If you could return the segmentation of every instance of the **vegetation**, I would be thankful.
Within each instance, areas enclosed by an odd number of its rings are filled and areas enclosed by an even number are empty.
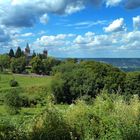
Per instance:
[[[125,72],[117,68],[110,65],[93,61],[77,61],[77,59],[68,59],[64,61],[60,61],[48,56],[47,58],[45,54],[38,54],[34,53],[29,59],[26,53],[25,55],[19,47],[15,54],[11,48],[9,53],[4,55],[0,55],[0,66],[1,70],[0,79],[0,140],[33,140],[37,139],[44,140],[89,140],[93,139],[98,140],[140,140],[140,72]],[[28,43],[26,50],[30,51]]]
[[[9,68],[10,64],[10,60],[9,56],[5,55],[0,55],[0,71],[2,72]]]
[[[11,87],[15,87],[19,85],[17,81],[12,79],[9,83]]]
[[[25,71],[26,62],[25,57],[21,57],[17,59],[16,58],[12,58],[11,61],[11,71],[14,73],[21,73]]]
[[[17,114],[19,109],[20,109],[21,105],[21,101],[18,93],[16,90],[11,91],[13,92],[7,94],[5,97],[5,103],[4,101],[5,104],[8,108],[8,112],[11,114]]]
[[[52,91],[54,94],[58,103],[63,102],[72,103],[72,101],[82,96],[85,96],[96,97],[96,95],[100,93],[103,89],[107,90],[110,93],[115,93],[119,92],[121,95],[122,91],[123,93],[126,74],[118,69],[119,68],[114,68],[111,66],[105,64],[94,62],[82,62],[78,64],[68,62],[61,65],[54,67],[53,72],[56,78],[55,77],[52,83]]]
[[[140,118],[139,120],[140,110],[139,112],[140,103],[137,95],[130,99],[129,104],[124,100],[122,96],[114,95],[115,94],[110,95],[105,92],[100,95],[95,98],[97,99],[92,99],[92,102],[89,104],[82,100],[77,100],[75,103],[64,109],[60,108],[49,101],[46,105],[46,108],[38,115],[27,123],[21,125],[20,129],[16,126],[12,125],[9,129],[11,129],[7,132],[11,134],[9,138],[22,139],[39,139],[44,140],[48,139],[61,140],[68,140],[79,139],[77,140],[103,139],[110,140],[114,139],[125,140],[123,139],[130,140],[138,140],[140,137]],[[2,134],[3,132],[3,137],[8,135],[3,128]],[[3,127],[5,126],[0,126]]]

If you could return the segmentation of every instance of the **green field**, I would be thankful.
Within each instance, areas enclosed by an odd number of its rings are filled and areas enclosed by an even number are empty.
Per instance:
[[[4,104],[4,98],[6,94],[12,92],[10,91],[19,88],[19,93],[21,89],[21,91],[20,95],[22,95],[26,97],[30,100],[42,99],[43,100],[42,98],[45,98],[46,94],[45,92],[44,94],[44,89],[47,88],[47,90],[50,86],[51,80],[53,78],[49,77],[45,77],[29,76],[20,75],[8,74],[0,74],[0,111],[0,124],[2,120],[3,121],[9,121],[13,123],[18,124],[18,122],[26,121],[31,119],[35,115],[40,113],[44,108],[44,106],[43,105],[39,105],[30,107],[22,107],[19,112],[19,114],[15,115],[9,115],[9,111],[8,113],[6,106]],[[9,81],[13,79],[15,79],[19,84],[19,86],[14,88],[10,87]]]
[[[0,90],[8,88],[10,88],[10,85],[9,84],[10,80],[15,79],[17,81],[18,81],[20,87],[27,87],[36,86],[49,85],[51,80],[51,77],[40,77],[30,76],[26,76],[10,74],[0,74]]]

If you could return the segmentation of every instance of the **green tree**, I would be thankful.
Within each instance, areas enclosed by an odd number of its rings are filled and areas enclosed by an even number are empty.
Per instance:
[[[127,73],[125,83],[125,94],[127,94],[131,95],[136,94],[140,96],[140,72],[129,72],[131,73]]]
[[[96,95],[100,93],[103,89],[105,89],[110,93],[115,92],[113,93],[117,93],[119,91],[117,90],[123,91],[124,87],[125,73],[116,68],[113,67],[113,66],[97,62],[89,62],[91,61],[85,62],[84,61],[80,63],[68,62],[66,62],[53,68],[53,74],[61,73],[60,74],[59,80],[58,79],[54,79],[55,81],[53,82],[57,83],[56,80],[61,81],[64,81],[60,83],[62,84],[54,84],[56,85],[52,86],[52,90],[55,97],[58,102],[65,102],[70,103],[74,100],[81,97],[82,96],[87,96],[96,97]]]
[[[60,65],[60,61],[55,59],[56,58],[51,57],[47,57],[49,58],[43,60],[44,70],[45,68],[45,74],[46,74],[50,75],[53,67],[58,65],[59,63]]]
[[[35,51],[33,51],[32,58],[36,57],[36,55]]]
[[[9,56],[10,58],[15,57],[13,49],[10,49],[9,54]]]
[[[22,57],[18,58],[13,58],[11,61],[11,66],[10,64],[11,68],[11,71],[14,73],[23,73],[21,72],[25,71],[26,64],[26,60],[25,57]]]
[[[10,64],[10,59],[8,55],[0,55],[0,71],[5,71],[3,70],[9,68]]]
[[[20,47],[18,47],[15,54],[15,57],[18,58],[22,56],[24,56],[24,52],[22,51]]]
[[[32,67],[32,72],[37,73],[35,74],[40,74],[44,73],[44,66],[42,60],[39,56],[37,56],[33,58],[32,59],[30,62],[30,63]]]

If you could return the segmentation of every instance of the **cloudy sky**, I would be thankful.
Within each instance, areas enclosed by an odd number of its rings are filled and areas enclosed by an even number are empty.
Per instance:
[[[97,57],[140,57],[140,0],[0,0],[0,53],[5,53],[11,48],[15,49],[19,46],[24,49],[28,41],[32,50],[33,51],[40,52],[45,49],[49,50],[49,55],[57,57]]]

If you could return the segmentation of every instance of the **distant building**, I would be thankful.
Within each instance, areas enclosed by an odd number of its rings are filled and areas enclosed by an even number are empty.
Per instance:
[[[43,55],[46,57],[48,57],[48,51],[45,49],[44,48]]]
[[[26,57],[31,56],[30,52],[30,48],[28,43],[27,43],[24,54],[25,54]]]
[[[27,43],[24,53],[24,54],[26,58],[26,63],[29,64],[29,63],[35,53],[36,56],[36,54],[34,50],[32,54],[30,48],[30,47],[28,43]],[[45,48],[42,54],[43,54],[43,57],[44,55],[46,59],[48,56],[48,52]]]

